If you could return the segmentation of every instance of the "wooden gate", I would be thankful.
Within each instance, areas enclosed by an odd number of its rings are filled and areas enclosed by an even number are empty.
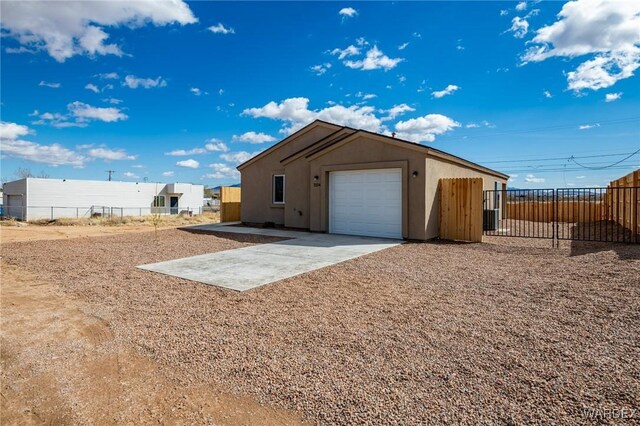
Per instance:
[[[241,219],[240,213],[241,199],[241,188],[237,187],[220,187],[220,222],[227,222],[240,221]]]
[[[483,226],[483,178],[447,178],[439,180],[440,218],[440,239],[482,242]]]

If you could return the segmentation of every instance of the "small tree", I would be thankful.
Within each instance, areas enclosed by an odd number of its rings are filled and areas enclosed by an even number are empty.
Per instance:
[[[34,176],[30,169],[28,168],[24,168],[20,167],[14,171],[14,175],[19,179],[29,178]]]
[[[162,216],[162,211],[161,208],[165,207],[160,205],[160,201],[159,203],[160,198],[158,195],[158,187],[156,183],[155,197],[154,195],[152,214],[151,215],[151,221],[154,228],[154,240],[157,241],[158,239],[158,228],[160,224]]]

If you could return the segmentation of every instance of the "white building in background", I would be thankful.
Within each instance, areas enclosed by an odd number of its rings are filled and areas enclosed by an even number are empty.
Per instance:
[[[17,218],[22,220],[51,219],[66,217],[90,217],[96,215],[130,216],[147,215],[156,213],[167,214],[198,214],[202,212],[202,202],[204,195],[204,186],[187,183],[152,183],[32,178],[25,178],[4,184],[3,190],[4,216]]]

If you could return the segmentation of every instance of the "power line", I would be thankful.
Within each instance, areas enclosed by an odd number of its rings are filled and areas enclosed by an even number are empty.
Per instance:
[[[640,153],[640,149],[639,149],[633,153],[629,154],[628,156],[623,159],[619,161],[606,166],[598,167],[591,167],[583,165],[576,161],[575,162],[575,157],[571,156],[569,160],[581,167],[592,170],[598,170],[607,169],[615,166],[636,155],[636,154]]]
[[[593,158],[610,157],[628,155],[634,153],[621,153],[619,154],[604,154],[600,155],[580,156],[573,156],[573,155],[562,157],[547,158],[527,159],[511,160],[489,161],[484,161],[481,163],[486,164],[513,163],[519,163],[541,161],[548,161],[569,160],[572,158],[580,159]]]
[[[547,130],[555,130],[574,129],[584,124],[584,120],[582,123],[564,124],[565,125],[548,126],[526,129],[516,129],[473,136],[475,137],[473,138],[499,136],[504,135],[529,133]],[[631,117],[628,117],[616,119],[598,121],[599,127],[606,125],[628,123],[626,122],[640,121],[640,116],[635,116]],[[464,138],[447,138],[448,141],[462,140]]]

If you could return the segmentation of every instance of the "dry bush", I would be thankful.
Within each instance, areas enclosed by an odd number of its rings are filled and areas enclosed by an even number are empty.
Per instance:
[[[50,226],[144,226],[155,227],[154,222],[158,226],[168,227],[194,224],[213,223],[219,222],[219,213],[212,213],[209,212],[199,215],[190,216],[186,215],[162,215],[158,222],[153,215],[141,216],[125,216],[82,218],[60,218],[52,220],[48,219],[42,219],[29,221],[28,223],[33,225]],[[25,223],[12,218],[0,221],[1,226],[20,226]]]

